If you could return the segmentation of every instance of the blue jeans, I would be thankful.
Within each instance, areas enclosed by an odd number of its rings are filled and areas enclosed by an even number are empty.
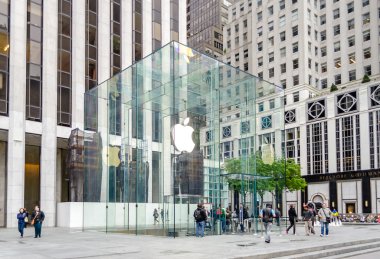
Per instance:
[[[35,237],[41,237],[42,222],[38,221],[36,221],[34,225],[35,231]]]
[[[221,219],[222,232],[224,233],[226,230],[226,219]]]
[[[329,223],[325,222],[321,222],[321,235],[324,235],[324,231],[326,236],[327,235],[328,235],[329,230],[328,225],[329,227]]]
[[[196,222],[196,237],[200,237],[198,236],[204,237],[204,232],[205,222],[203,221],[199,222]]]
[[[18,223],[18,230],[21,236],[22,238],[24,233],[25,224],[23,221],[22,223]]]

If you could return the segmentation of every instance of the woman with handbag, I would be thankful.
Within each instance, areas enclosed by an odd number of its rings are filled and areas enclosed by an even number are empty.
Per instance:
[[[27,216],[23,208],[20,208],[18,215],[17,213],[18,225],[18,230],[20,234],[20,237],[23,238],[24,231],[25,225],[25,219]]]
[[[320,236],[323,237],[325,233],[326,236],[328,236],[329,232],[329,224],[331,221],[331,210],[328,208],[327,207],[326,203],[323,203],[322,208],[319,210],[318,215],[321,225],[321,232]]]
[[[32,214],[32,220],[31,225],[34,225],[35,230],[35,234],[34,238],[41,237],[42,222],[43,222],[45,218],[45,216],[42,210],[41,212],[39,206],[35,206],[35,209]]]

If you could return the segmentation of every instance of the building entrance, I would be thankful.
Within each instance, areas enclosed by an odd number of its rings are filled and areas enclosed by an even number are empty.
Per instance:
[[[24,205],[27,210],[31,213],[35,205],[40,205],[40,146],[25,145],[25,174],[24,197]]]

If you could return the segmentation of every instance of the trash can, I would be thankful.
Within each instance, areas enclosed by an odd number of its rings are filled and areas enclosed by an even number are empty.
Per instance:
[[[221,234],[221,221],[220,220],[216,220],[216,234],[219,235]]]

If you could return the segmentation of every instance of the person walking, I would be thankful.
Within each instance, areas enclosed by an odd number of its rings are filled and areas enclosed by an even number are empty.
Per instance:
[[[244,232],[244,209],[242,203],[240,203],[239,212],[239,219],[240,229],[243,234]]]
[[[39,206],[35,206],[35,209],[32,214],[32,225],[34,225],[35,230],[35,234],[34,238],[38,238],[37,237],[41,238],[41,236],[42,224],[45,218],[45,216],[44,212],[40,210]]]
[[[319,210],[318,215],[321,225],[321,232],[320,236],[323,237],[324,235],[328,236],[329,232],[329,224],[331,221],[331,210],[328,208],[326,203],[323,203],[322,208]]]
[[[313,214],[312,210],[310,208],[306,207],[305,209],[304,216],[305,229],[305,233],[308,237],[311,233],[315,233],[312,222]]]
[[[204,237],[204,232],[205,222],[207,218],[207,216],[205,211],[203,208],[202,204],[198,204],[197,207],[198,208],[194,211],[194,215],[193,215],[196,222],[196,237]]]
[[[270,243],[271,239],[270,237],[270,233],[273,223],[273,218],[276,217],[275,211],[272,209],[272,205],[271,204],[267,204],[265,209],[263,209],[260,216],[261,216],[264,225],[265,233],[265,241],[266,243]]]
[[[25,224],[25,219],[27,216],[26,211],[25,213],[24,208],[20,208],[18,215],[17,213],[18,225],[18,230],[20,234],[20,237],[23,238],[25,225],[26,223]]]
[[[293,227],[293,235],[297,234],[296,233],[296,227],[295,222],[297,218],[297,214],[295,210],[294,205],[290,205],[290,207],[288,211],[288,214],[290,225],[286,230],[286,234],[288,234],[289,230]]]
[[[154,225],[156,225],[156,223],[159,223],[159,216],[158,211],[155,207],[153,215],[154,219]]]

